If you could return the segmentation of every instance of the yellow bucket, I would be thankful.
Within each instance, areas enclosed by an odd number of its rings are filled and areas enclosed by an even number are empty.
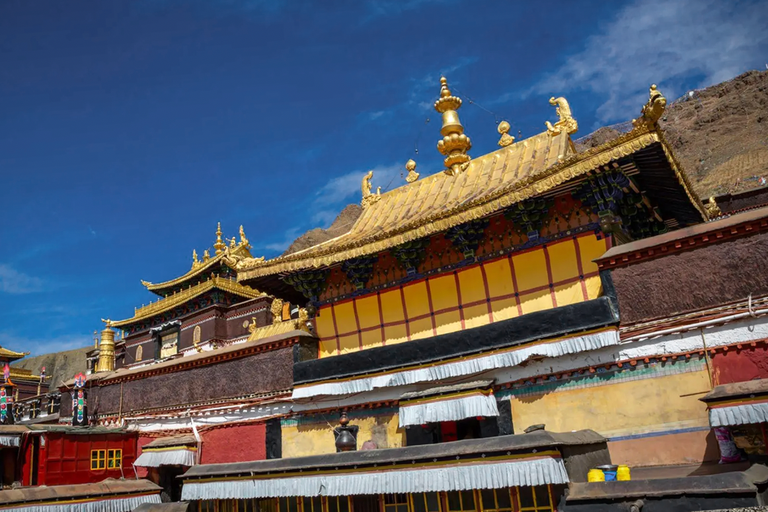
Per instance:
[[[628,466],[624,465],[619,465],[617,469],[617,480],[620,481],[629,481],[631,478],[630,472],[630,468]]]
[[[588,482],[601,482],[605,481],[605,477],[603,471],[599,469],[590,469],[588,473]]]

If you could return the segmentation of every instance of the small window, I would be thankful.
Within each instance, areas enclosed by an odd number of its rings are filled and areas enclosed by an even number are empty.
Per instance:
[[[119,469],[122,465],[122,449],[117,449],[115,450],[108,450],[107,463],[107,467],[110,469]]]
[[[106,465],[106,450],[91,450],[91,471],[105,469]]]
[[[141,361],[143,358],[143,346],[141,345],[139,345],[136,350],[135,361]]]
[[[407,494],[387,494],[383,496],[384,512],[409,512],[409,503]]]
[[[552,504],[549,486],[537,486],[535,487],[519,487],[517,490],[519,509],[522,512],[550,512],[554,510]]]
[[[436,493],[416,493],[411,495],[412,503],[412,512],[441,512],[439,495]]]
[[[512,509],[512,499],[509,488],[505,488],[503,489],[485,489],[480,491],[481,507],[483,512],[510,512]]]
[[[160,357],[163,358],[168,357],[174,355],[178,352],[178,339],[179,333],[178,331],[165,335],[160,338]]]
[[[349,497],[327,497],[328,512],[349,512],[350,509],[349,504]]]
[[[475,505],[474,495],[473,491],[462,491],[458,492],[447,492],[446,494],[448,509],[449,512],[473,512],[476,510]]]

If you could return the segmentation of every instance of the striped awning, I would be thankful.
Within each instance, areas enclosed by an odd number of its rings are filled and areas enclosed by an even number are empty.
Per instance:
[[[763,423],[768,422],[768,397],[763,396],[751,399],[747,399],[725,402],[713,403],[709,404],[709,418],[711,427],[732,426]]]
[[[573,336],[544,340],[504,349],[415,368],[396,370],[378,375],[296,386],[292,394],[293,399],[307,398],[328,395],[344,395],[370,391],[377,388],[395,387],[428,382],[439,382],[458,377],[473,375],[496,369],[515,367],[535,357],[556,357],[588,351],[616,345],[620,342],[617,329],[611,328]]]
[[[89,499],[81,499],[63,502],[52,501],[23,504],[13,504],[6,506],[0,504],[0,511],[5,512],[17,511],[20,512],[123,512],[130,511],[145,503],[157,504],[162,502],[158,493],[145,495],[125,497],[117,497],[113,498],[101,497]]]
[[[247,499],[281,497],[341,496],[474,490],[553,484],[565,484],[569,481],[564,464],[558,451],[547,451],[534,454],[511,455],[501,460],[480,459],[406,465],[383,466],[346,470],[332,470],[303,475],[294,472],[286,475],[265,474],[244,478],[240,476],[185,480],[182,490],[182,500]]]
[[[141,467],[158,467],[162,466],[175,465],[191,467],[196,463],[197,448],[188,446],[172,446],[174,447],[151,448],[144,447],[141,454],[136,460],[134,465]]]
[[[474,417],[486,417],[499,415],[497,404],[491,390],[475,389],[453,393],[404,401],[400,400],[399,419],[399,426],[401,427],[446,421],[454,421]]]

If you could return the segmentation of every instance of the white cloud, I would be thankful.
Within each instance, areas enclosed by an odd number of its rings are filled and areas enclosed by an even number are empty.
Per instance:
[[[353,202],[360,202],[362,195],[362,179],[369,170],[356,170],[334,178],[330,180],[316,192],[316,196],[313,202],[315,207],[340,206],[348,200],[354,198]],[[402,185],[397,179],[404,170],[404,161],[402,164],[382,165],[373,168],[372,184],[374,192],[377,186],[381,186],[383,192]]]
[[[638,0],[624,8],[616,17],[597,29],[597,33],[589,38],[582,50],[570,56],[560,68],[537,84],[529,93],[557,95],[576,89],[588,89],[607,98],[597,111],[600,122],[621,121],[637,115],[640,107],[647,100],[649,84],[656,83],[670,100],[684,93],[683,81],[692,77],[701,77],[697,87],[704,87],[724,81],[761,64],[760,53],[768,42],[768,10],[763,2],[750,3],[739,1],[724,2],[717,0]]]
[[[11,294],[20,294],[40,292],[44,289],[44,282],[39,278],[28,275],[18,271],[9,265],[5,264],[0,264],[0,292]]]
[[[454,0],[370,0],[365,3],[369,14],[362,21],[367,22],[380,17],[389,16],[397,16],[409,11],[418,9],[425,5],[435,3],[445,3],[443,4],[453,3]]]
[[[29,352],[32,356],[65,351],[84,347],[91,346],[92,342],[89,336],[85,335],[72,334],[56,336],[52,337],[32,338],[14,335],[8,332],[0,332],[0,345],[7,349],[19,352]]]
[[[299,235],[299,228],[292,228],[283,233],[282,239],[265,245],[264,247],[269,250],[278,252],[283,253],[290,245]]]

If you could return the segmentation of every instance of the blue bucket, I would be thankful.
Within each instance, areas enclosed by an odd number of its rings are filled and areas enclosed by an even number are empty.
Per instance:
[[[617,473],[618,465],[601,465],[596,468],[603,471],[606,482],[611,481],[617,481]]]

